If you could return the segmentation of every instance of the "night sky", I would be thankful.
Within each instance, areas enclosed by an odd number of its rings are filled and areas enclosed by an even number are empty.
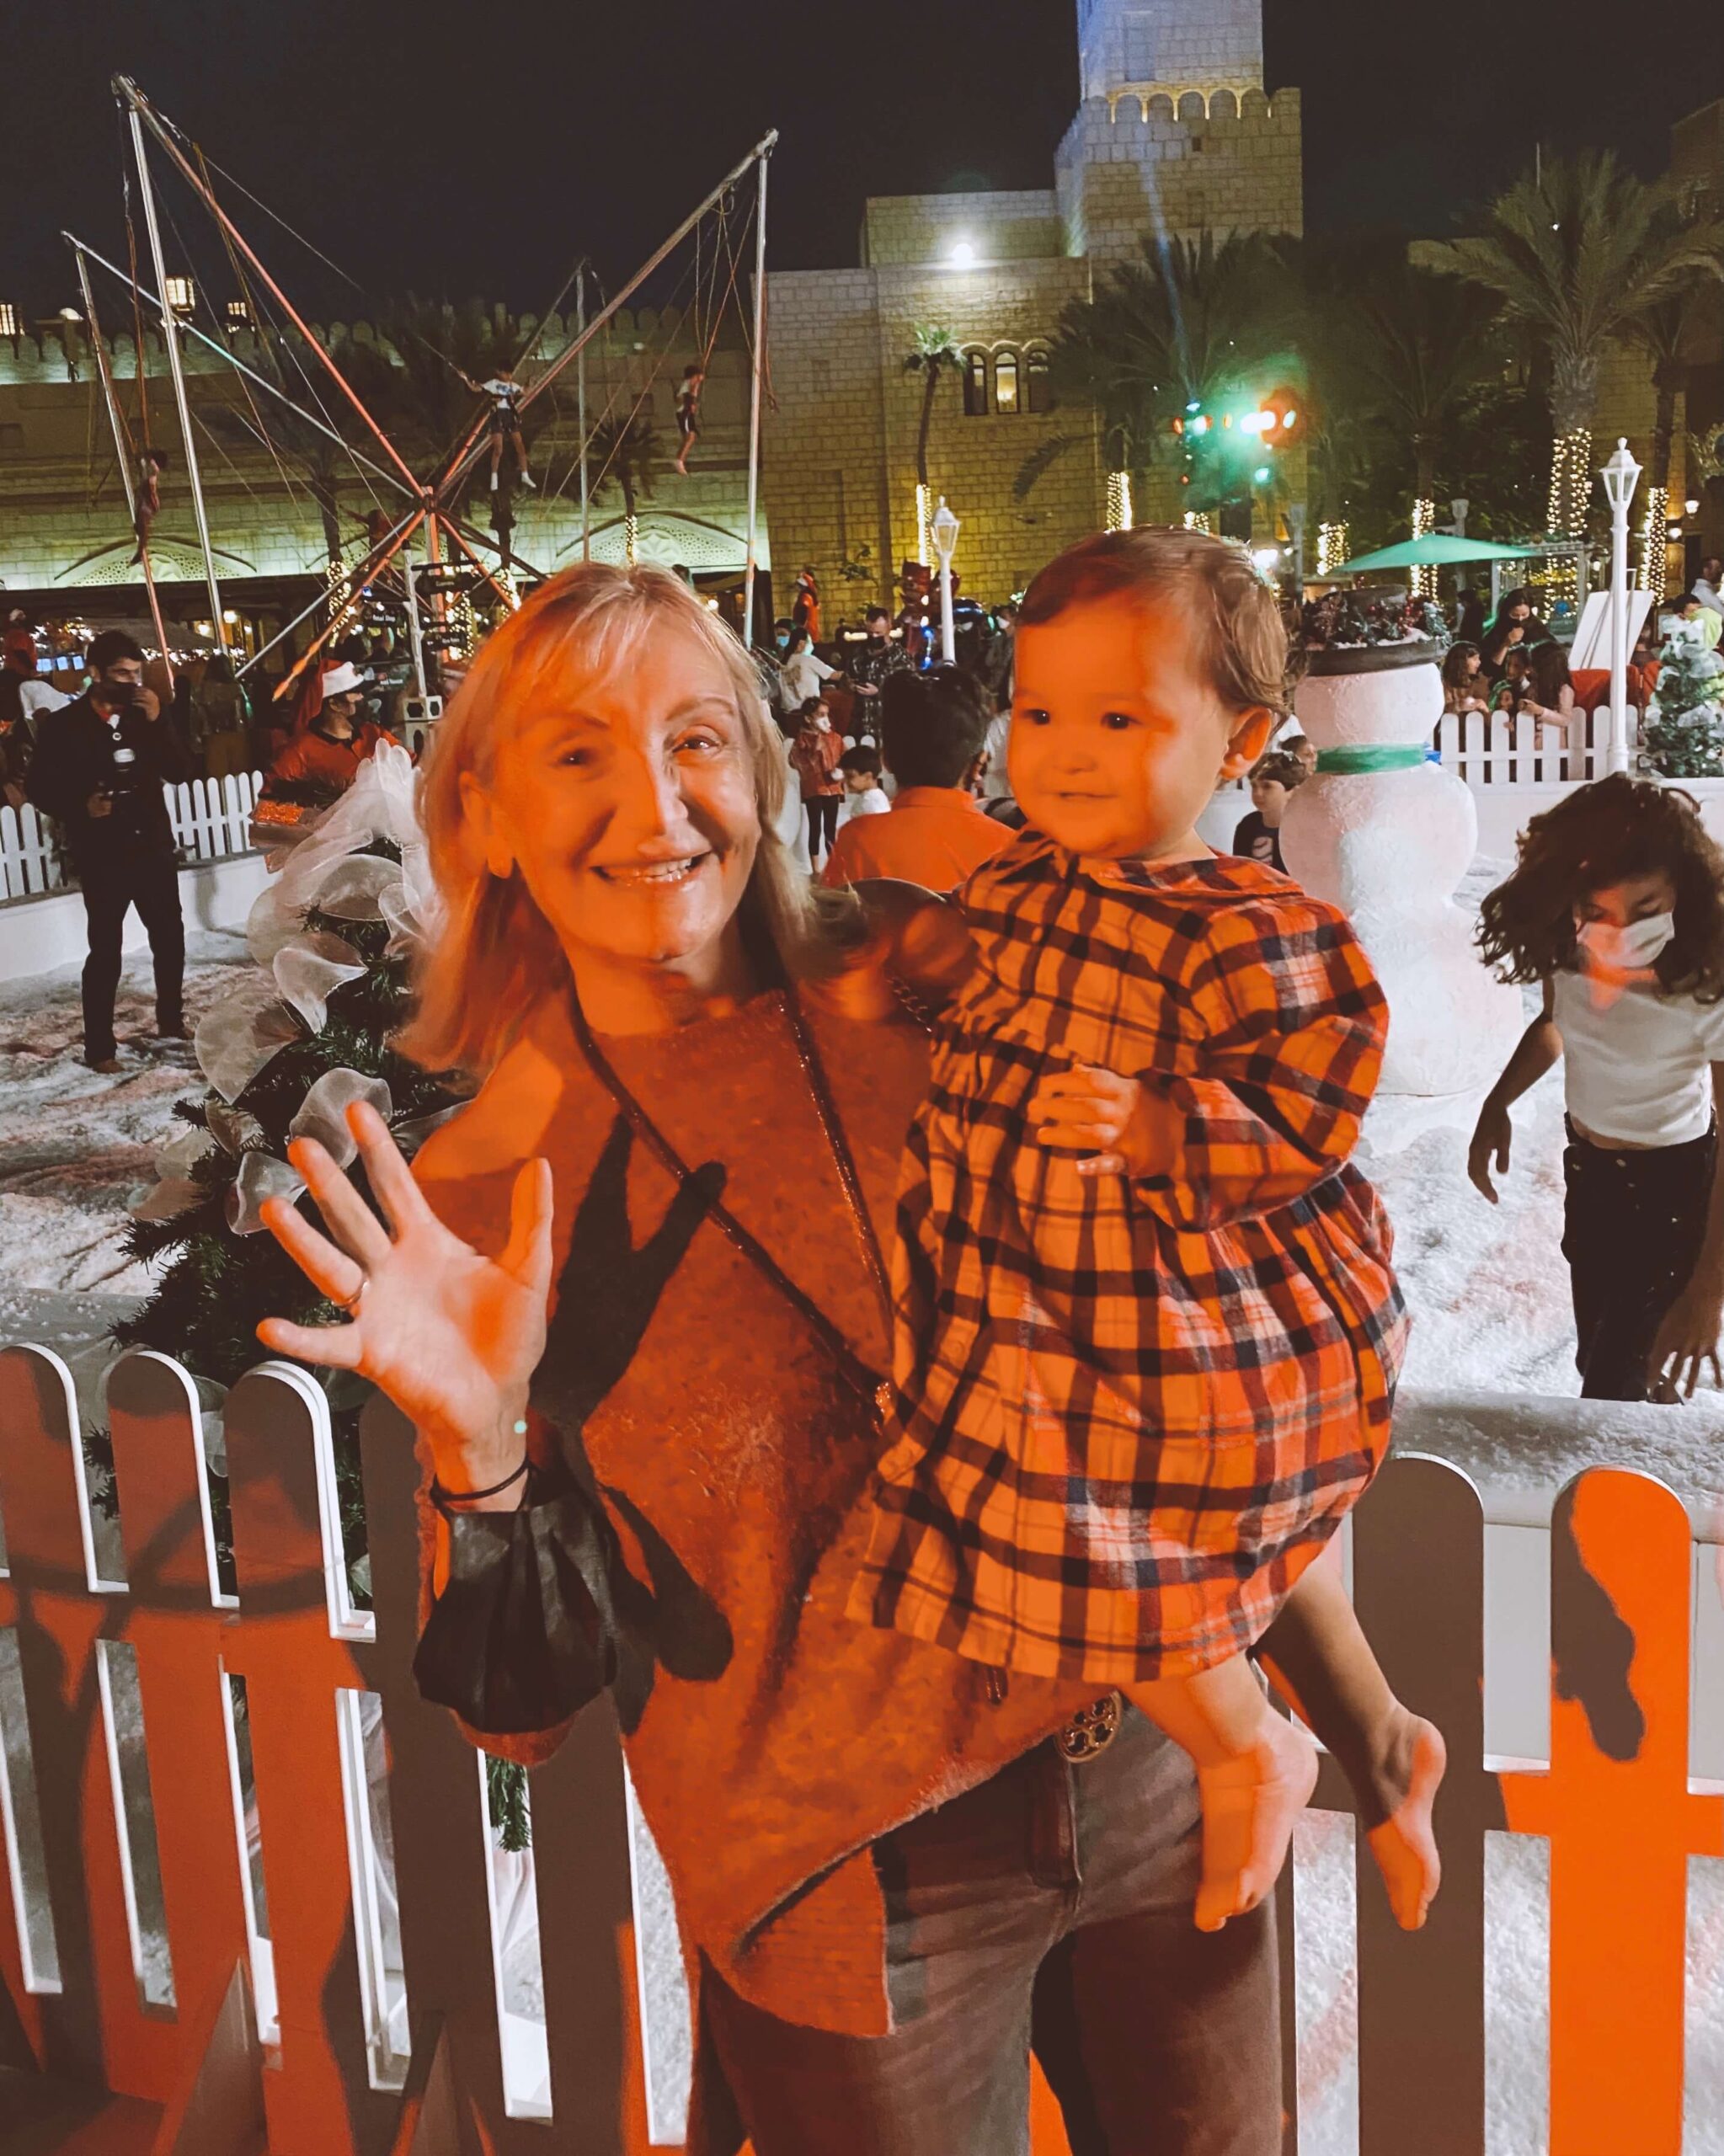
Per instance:
[[[782,268],[852,263],[864,197],[953,186],[1043,187],[1077,93],[1073,0],[873,0],[870,6],[774,0],[501,0],[459,6],[315,0],[37,0],[9,24],[0,141],[0,296],[45,315],[75,296],[62,225],[107,253],[121,239],[120,134],[106,78],[124,69],[205,149],[371,289],[502,298],[518,309],[542,310],[584,248],[612,286],[770,125],[784,135],[773,168],[772,262]],[[1370,0],[1267,0],[1268,78],[1305,91],[1308,222],[1318,232],[1385,226],[1439,233],[1532,159],[1534,144],[1611,143],[1649,175],[1663,168],[1672,120],[1724,93],[1724,41],[1679,15],[1648,15],[1648,34],[1627,45],[1618,6],[1566,8],[1472,0],[1417,11]],[[265,259],[313,311],[339,305],[328,278],[243,202],[230,198]],[[197,269],[220,258],[177,182],[169,200]]]

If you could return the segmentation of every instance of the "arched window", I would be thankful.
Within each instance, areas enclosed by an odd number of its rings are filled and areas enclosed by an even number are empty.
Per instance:
[[[1020,409],[1019,361],[1017,353],[1009,349],[1001,349],[995,355],[995,409],[1001,414],[1017,414]]]
[[[964,355],[964,410],[967,416],[985,416],[989,410],[988,364],[986,353],[980,350],[971,350]]]
[[[1025,356],[1026,379],[1025,387],[1026,409],[1032,414],[1044,414],[1054,410],[1054,403],[1049,353],[1044,346],[1029,349]]]

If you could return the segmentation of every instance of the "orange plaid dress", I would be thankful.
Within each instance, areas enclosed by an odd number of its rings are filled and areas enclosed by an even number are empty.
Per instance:
[[[913,1127],[899,1199],[893,1415],[872,1495],[875,1516],[850,1612],[1001,1668],[1120,1685],[1195,1673],[1248,1648],[1371,1478],[1385,1449],[1406,1325],[1380,1202],[1349,1161],[1380,1067],[1387,1014],[1381,990],[1345,917],[1263,865],[1226,857],[1159,869],[1075,857],[1032,830],[971,878],[958,894],[980,956],[937,1039],[930,1091]],[[1043,1076],[1078,1061],[1139,1077],[1171,1096],[1186,1119],[1178,1175],[1089,1179],[1028,1136],[1025,1106]]]

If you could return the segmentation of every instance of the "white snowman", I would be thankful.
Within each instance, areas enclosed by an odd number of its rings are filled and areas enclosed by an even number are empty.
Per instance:
[[[1305,889],[1347,911],[1385,989],[1391,1016],[1380,1092],[1427,1097],[1464,1094],[1495,1081],[1524,1026],[1519,990],[1495,981],[1473,948],[1471,921],[1453,901],[1476,854],[1478,819],[1468,787],[1425,755],[1442,714],[1440,648],[1426,640],[1313,649],[1294,702],[1300,723],[1321,754],[1319,769],[1289,800],[1280,838],[1287,870]]]

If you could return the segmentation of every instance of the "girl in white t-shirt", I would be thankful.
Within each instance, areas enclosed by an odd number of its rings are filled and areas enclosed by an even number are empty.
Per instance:
[[[837,670],[819,658],[813,649],[809,631],[798,628],[793,631],[782,670],[787,693],[794,707],[799,710],[808,701],[822,696],[826,684],[836,678]]]
[[[1707,835],[1690,796],[1653,782],[1617,775],[1577,790],[1532,823],[1520,841],[1516,873],[1484,901],[1479,937],[1482,954],[1508,980],[1542,985],[1543,1006],[1481,1109],[1468,1157],[1471,1182],[1494,1204],[1492,1170],[1507,1171],[1512,1141],[1510,1105],[1561,1057],[1565,1065],[1568,1134],[1563,1251],[1570,1267],[1583,1396],[1624,1400],[1691,1396],[1705,1364],[1720,1382],[1718,1346],[1724,1299],[1724,1182],[1717,1176],[1717,1102],[1724,1095],[1724,856]]]

